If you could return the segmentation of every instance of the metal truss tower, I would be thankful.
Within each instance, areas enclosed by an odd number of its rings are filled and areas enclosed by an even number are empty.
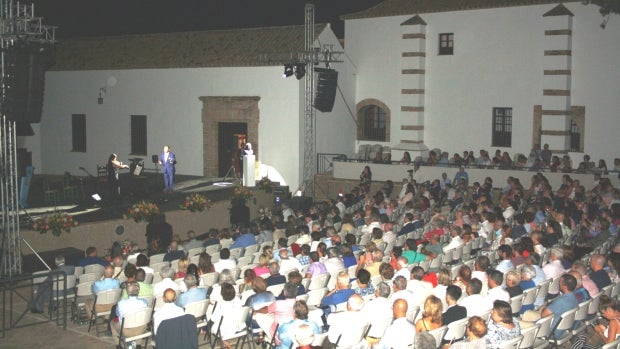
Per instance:
[[[17,146],[17,140],[16,123],[12,117],[6,114],[6,93],[14,79],[7,63],[7,53],[18,43],[30,43],[51,44],[55,43],[55,27],[43,25],[41,17],[34,17],[34,4],[21,4],[12,0],[0,0],[0,52],[1,67],[0,130],[0,200],[1,212],[0,240],[1,244],[0,257],[0,276],[12,276],[22,274],[21,242],[19,220],[19,209]]]
[[[305,13],[304,50],[296,52],[286,52],[264,53],[259,58],[259,62],[274,64],[294,64],[299,63],[304,64],[307,68],[305,73],[304,88],[304,147],[302,188],[305,196],[314,196],[314,177],[317,173],[316,162],[316,125],[314,104],[315,90],[315,77],[314,66],[324,63],[327,68],[332,63],[338,63],[343,61],[340,58],[343,52],[334,51],[333,45],[322,45],[322,47],[315,47],[315,31],[314,14],[315,8],[313,4],[305,4]]]

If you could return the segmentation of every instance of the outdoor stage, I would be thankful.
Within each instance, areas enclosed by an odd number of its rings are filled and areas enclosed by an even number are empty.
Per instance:
[[[121,178],[121,198],[115,201],[107,200],[104,194],[102,200],[97,206],[90,196],[94,193],[107,192],[107,182],[104,190],[95,182],[83,186],[83,198],[78,205],[62,205],[80,224],[68,233],[62,233],[58,238],[50,233],[42,234],[32,230],[30,220],[24,211],[20,212],[20,235],[38,252],[75,248],[83,251],[90,246],[95,246],[101,254],[116,241],[129,240],[138,244],[141,249],[146,247],[146,223],[137,223],[130,219],[124,219],[123,214],[136,202],[146,200],[156,203],[166,217],[166,221],[172,225],[174,234],[179,234],[182,239],[187,239],[187,230],[194,230],[198,236],[212,228],[222,228],[230,226],[229,216],[230,200],[235,179],[209,178],[185,176],[177,176],[174,194],[164,194],[160,178],[153,175],[143,176],[141,187],[133,187],[135,178]],[[274,192],[269,193],[252,187],[254,198],[247,201],[246,205],[250,208],[251,219],[257,218],[259,208],[272,208],[274,204]],[[187,196],[194,192],[199,192],[213,202],[211,208],[201,212],[190,212],[179,208]],[[55,206],[42,208],[43,200],[36,195],[30,195],[31,206],[39,206],[26,209],[31,218],[35,219],[49,209],[53,210]],[[22,251],[25,261],[30,261],[32,252],[26,245],[22,244]],[[37,188],[39,181],[33,178],[33,187],[31,193],[36,193],[42,189]],[[274,184],[274,189],[280,189],[288,193],[288,187],[279,187]],[[24,266],[24,272],[32,268]]]

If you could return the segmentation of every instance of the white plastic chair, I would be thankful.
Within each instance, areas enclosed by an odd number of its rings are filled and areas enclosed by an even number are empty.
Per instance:
[[[435,338],[435,342],[437,343],[437,349],[441,348],[442,344],[442,341],[445,335],[448,330],[448,326],[442,326],[438,328],[427,332],[430,334]]]
[[[143,333],[130,337],[126,337],[123,333],[125,329],[135,328],[148,325],[151,320],[152,314],[153,309],[148,307],[135,311],[129,312],[124,315],[121,321],[121,329],[119,335],[118,344],[121,345],[121,343],[125,345],[130,342],[135,341],[142,339],[146,339],[145,348],[148,346],[148,341],[152,334],[152,332],[147,329]]]

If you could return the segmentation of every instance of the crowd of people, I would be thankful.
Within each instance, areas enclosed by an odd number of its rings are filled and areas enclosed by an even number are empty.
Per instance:
[[[470,184],[465,171],[459,171],[453,181],[444,176],[426,185],[404,178],[398,193],[389,180],[375,193],[369,192],[372,176],[368,167],[362,176],[360,186],[332,200],[315,203],[306,210],[292,208],[284,204],[250,225],[218,230],[212,229],[201,235],[190,233],[186,241],[171,240],[163,260],[167,264],[154,271],[150,266],[148,256],[142,254],[129,261],[115,255],[112,264],[102,263],[93,247],[79,266],[102,264],[102,279],[93,283],[93,294],[109,289],[122,288],[123,295],[112,313],[121,319],[128,312],[150,306],[149,295],[166,303],[154,311],[152,328],[156,335],[161,321],[180,317],[192,302],[208,300],[211,307],[207,314],[210,325],[207,330],[220,335],[226,348],[230,347],[229,341],[240,329],[251,328],[257,342],[273,341],[279,348],[310,347],[315,339],[323,336],[342,347],[406,348],[432,348],[442,344],[452,348],[499,348],[503,342],[519,337],[524,330],[553,315],[552,330],[563,313],[594,297],[600,297],[600,312],[607,320],[572,338],[573,348],[589,348],[613,341],[620,335],[620,301],[601,294],[617,281],[620,268],[620,244],[615,239],[620,222],[620,203],[618,191],[601,172],[595,189],[587,191],[567,174],[560,188],[552,188],[542,172],[534,174],[529,188],[510,177],[504,187],[494,186],[491,180]],[[539,292],[534,303],[513,310],[511,298],[541,287],[546,283],[550,286],[545,294]],[[436,333],[443,327],[459,321],[466,322],[465,338],[450,338]],[[241,323],[226,314],[239,314],[245,307],[251,308],[246,322]],[[112,332],[118,334],[117,322],[110,318]],[[560,329],[553,333],[556,339],[564,334]],[[44,300],[40,300],[34,310],[40,311]]]
[[[604,159],[599,159],[597,163],[586,153],[578,164],[574,164],[569,155],[558,156],[553,154],[548,144],[544,144],[542,150],[538,144],[533,148],[527,156],[523,154],[514,154],[512,158],[508,152],[497,149],[492,157],[488,150],[480,149],[477,157],[473,150],[466,150],[461,153],[455,152],[451,157],[448,152],[436,149],[430,150],[428,157],[417,157],[413,159],[408,151],[404,152],[402,158],[398,161],[392,158],[390,153],[376,152],[370,160],[375,163],[394,164],[392,163],[434,166],[492,168],[504,170],[517,170],[544,171],[568,173],[594,173],[608,176],[611,172],[616,175],[620,174],[620,158],[614,158],[613,168],[608,168],[607,163]]]

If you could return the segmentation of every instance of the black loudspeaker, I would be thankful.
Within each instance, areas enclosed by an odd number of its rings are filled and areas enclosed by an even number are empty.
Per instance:
[[[50,65],[53,59],[53,53],[50,47],[33,44],[24,45],[18,43],[4,51],[6,75],[4,82],[6,92],[3,105],[6,114],[9,120],[18,122],[39,123],[41,119],[44,85],[44,78],[45,72]]]
[[[317,73],[317,78],[316,93],[314,101],[314,107],[321,112],[331,112],[333,108],[336,94],[338,76],[338,72],[332,69],[319,68],[315,68],[315,72]]]

